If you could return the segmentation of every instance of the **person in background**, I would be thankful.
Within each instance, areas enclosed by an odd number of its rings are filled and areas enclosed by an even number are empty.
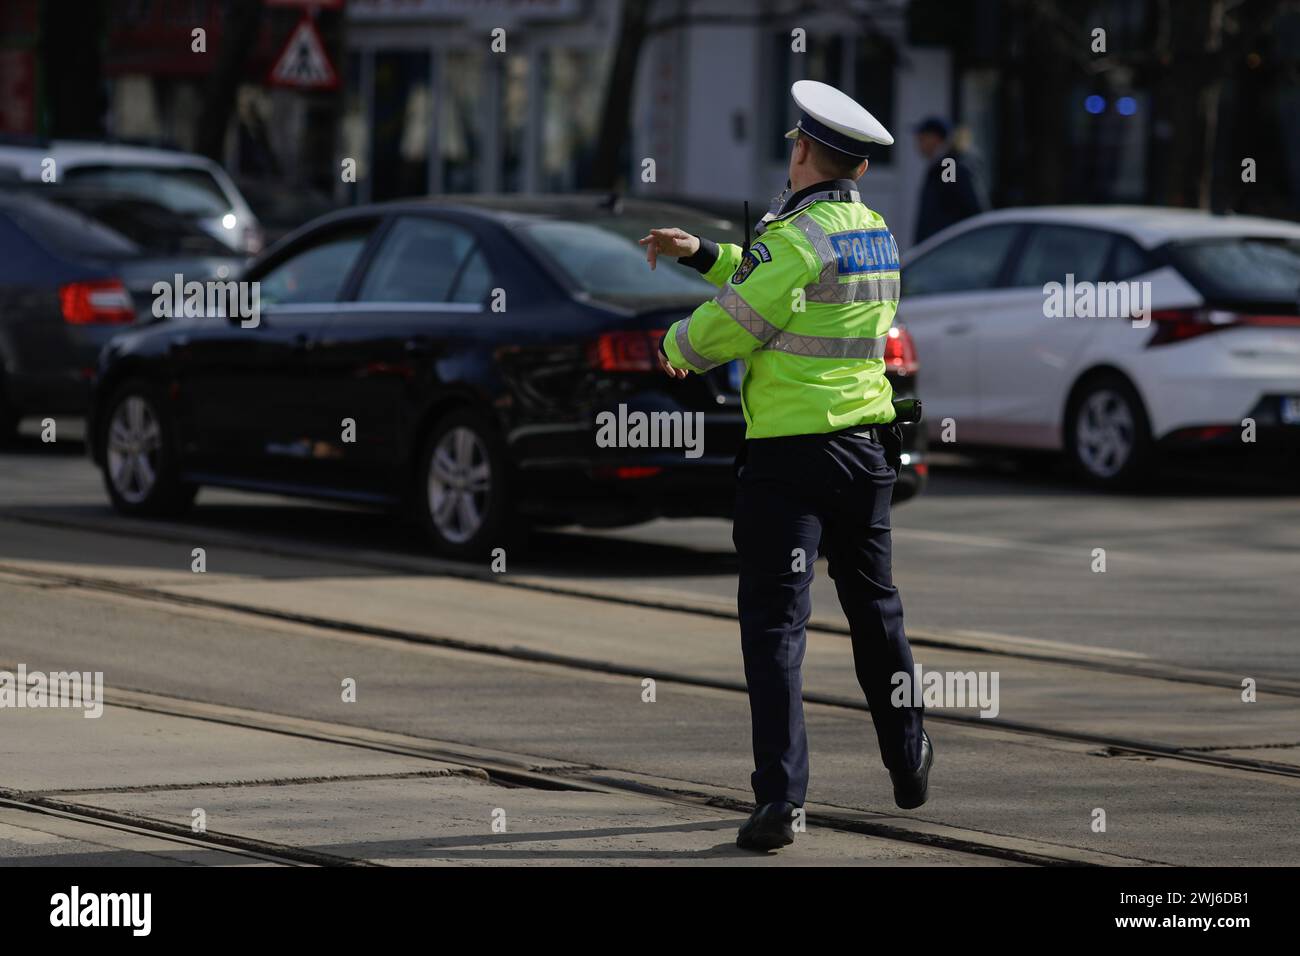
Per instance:
[[[928,163],[921,190],[914,240],[918,244],[948,226],[988,209],[989,203],[981,178],[973,163],[953,146],[950,125],[936,115],[925,119],[914,128],[917,150]]]

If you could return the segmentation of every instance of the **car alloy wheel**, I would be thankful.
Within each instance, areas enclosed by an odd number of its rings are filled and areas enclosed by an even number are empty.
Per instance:
[[[1100,389],[1090,394],[1077,410],[1075,438],[1078,458],[1088,471],[1100,478],[1112,478],[1122,470],[1132,455],[1136,439],[1134,415],[1125,396],[1111,389]]]
[[[439,534],[452,543],[463,544],[475,536],[482,528],[487,516],[493,476],[487,447],[473,430],[464,426],[455,426],[441,436],[429,461],[427,488],[429,513]]]
[[[133,394],[127,396],[115,409],[108,429],[107,458],[109,476],[114,488],[123,500],[131,504],[140,504],[147,499],[157,483],[162,445],[162,432],[158,415],[146,399],[139,395]]]

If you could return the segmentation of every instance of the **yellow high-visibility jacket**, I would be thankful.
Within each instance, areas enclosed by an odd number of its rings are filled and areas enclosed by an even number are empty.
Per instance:
[[[746,362],[741,394],[748,438],[824,433],[854,426],[893,422],[892,389],[885,375],[884,348],[898,306],[900,279],[898,248],[882,217],[859,201],[850,181],[838,180],[801,191],[792,207],[764,220],[764,228],[746,253],[737,245],[702,241],[700,251],[681,262],[696,267],[721,292],[669,329],[662,346],[671,365],[700,373],[735,359]]]

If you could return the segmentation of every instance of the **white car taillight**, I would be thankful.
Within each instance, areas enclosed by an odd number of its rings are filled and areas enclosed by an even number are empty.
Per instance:
[[[1249,314],[1217,309],[1176,309],[1153,311],[1151,317],[1155,325],[1155,332],[1147,343],[1147,347],[1176,343],[1228,328],[1246,326],[1273,327],[1300,327],[1300,316]]]

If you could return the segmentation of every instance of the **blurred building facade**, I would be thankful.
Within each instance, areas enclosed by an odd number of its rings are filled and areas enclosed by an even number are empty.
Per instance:
[[[341,153],[358,159],[365,175],[359,176],[354,195],[363,201],[413,194],[456,192],[571,191],[590,185],[590,167],[619,4],[597,0],[349,0],[346,11],[346,99],[340,132]]]
[[[641,0],[644,27],[615,183],[596,183],[592,168],[622,16],[631,4],[608,0],[352,0],[347,9],[347,104],[342,132],[344,154],[365,157],[357,198],[378,199],[421,192],[513,191],[540,192],[608,186],[643,197],[686,198],[733,205],[737,214],[743,199],[765,205],[785,184],[789,144],[781,137],[797,118],[788,92],[795,79],[818,78],[852,92],[898,135],[895,147],[875,150],[865,192],[900,234],[907,235],[923,168],[911,148],[909,125],[921,114],[948,111],[952,56],[945,49],[912,47],[907,43],[906,0],[862,0],[813,10],[799,0],[738,5],[727,0]],[[504,28],[505,52],[491,52],[491,30]],[[653,180],[647,181],[645,160],[654,160]]]
[[[856,98],[895,135],[893,147],[872,147],[869,170],[861,185],[865,201],[884,216],[900,239],[910,235],[924,166],[912,145],[911,126],[928,113],[948,114],[952,79],[952,54],[944,48],[914,46],[908,39],[907,0],[862,0],[810,6],[797,0],[739,5],[721,0],[658,0],[639,74],[632,157],[656,159],[656,184],[639,183],[639,162],[632,163],[636,191],[732,201],[738,215],[741,200],[751,200],[754,219],[765,210],[768,200],[785,186],[790,145],[782,136],[798,119],[788,91],[796,79],[815,79],[837,86]]]
[[[708,202],[738,214],[741,200],[752,201],[754,219],[784,184],[788,145],[780,136],[796,119],[787,91],[797,78],[821,79],[851,92],[895,133],[895,146],[873,150],[863,192],[904,241],[911,236],[924,165],[913,145],[912,126],[930,113],[952,120],[997,205],[1087,201],[1195,205],[1298,217],[1300,209],[1300,4],[1286,0],[892,0],[622,0],[107,0],[70,19],[56,0],[5,0],[0,23],[0,134],[164,142],[217,157],[237,176],[322,191],[343,202],[426,194],[597,189]],[[307,17],[339,82],[326,89],[298,89],[269,82],[285,43]],[[1242,182],[1239,169],[1246,158],[1258,164],[1258,182]],[[195,54],[190,37],[197,26],[206,31],[207,52]],[[356,182],[345,182],[339,171],[344,159],[356,160]],[[1096,29],[1105,30],[1105,50],[1094,50]]]

